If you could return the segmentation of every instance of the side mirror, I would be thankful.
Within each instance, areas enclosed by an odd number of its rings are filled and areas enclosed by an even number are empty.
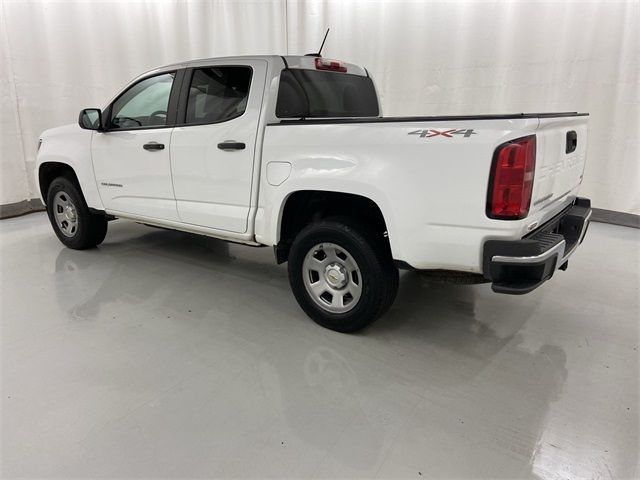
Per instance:
[[[102,123],[102,113],[100,109],[92,108],[87,108],[89,109],[84,109],[80,112],[78,121],[79,125],[82,129],[94,130],[101,131],[103,126]]]

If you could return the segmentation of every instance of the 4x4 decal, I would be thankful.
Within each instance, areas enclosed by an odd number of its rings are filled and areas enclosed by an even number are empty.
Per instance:
[[[468,138],[472,135],[477,134],[473,129],[452,129],[446,130],[424,129],[417,130],[407,133],[410,135],[418,135],[422,138],[428,138],[437,136],[441,136],[449,138],[452,138],[453,135],[462,135],[466,138]]]

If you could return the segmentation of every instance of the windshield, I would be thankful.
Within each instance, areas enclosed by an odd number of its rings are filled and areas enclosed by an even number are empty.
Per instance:
[[[279,118],[296,118],[303,117],[307,118],[328,117],[376,117],[380,114],[376,92],[371,78],[357,75],[302,69],[284,69],[281,74],[275,115]]]

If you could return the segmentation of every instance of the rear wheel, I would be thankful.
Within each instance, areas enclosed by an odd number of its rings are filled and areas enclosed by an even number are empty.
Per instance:
[[[351,332],[361,329],[381,316],[389,308],[395,297],[398,285],[398,271],[393,265],[388,245],[382,236],[369,231],[366,226],[354,223],[347,219],[336,219],[313,223],[302,230],[295,238],[289,256],[289,277],[292,290],[298,302],[307,315],[323,327],[342,332]]]
[[[87,249],[98,245],[104,240],[107,230],[107,218],[103,215],[91,213],[76,183],[66,177],[58,177],[50,184],[47,196],[47,212],[52,226],[57,236],[63,244],[72,249]]]

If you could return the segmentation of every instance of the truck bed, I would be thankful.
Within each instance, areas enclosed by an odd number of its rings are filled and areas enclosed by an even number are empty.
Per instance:
[[[575,200],[585,164],[588,114],[573,112],[492,115],[350,118],[284,119],[277,123],[269,123],[266,129],[263,150],[263,178],[268,179],[267,165],[290,165],[290,174],[283,189],[275,186],[279,181],[264,182],[261,191],[262,206],[281,204],[291,190],[347,191],[373,200],[384,215],[394,257],[418,269],[442,269],[482,273],[481,249],[487,239],[520,239],[559,213]],[[505,221],[489,218],[486,212],[491,168],[496,148],[506,142],[531,135],[537,137],[535,175],[530,209],[526,218]],[[277,212],[267,212],[273,220],[263,225],[259,216],[256,231],[266,233],[257,240],[267,244],[277,238]],[[572,152],[566,151],[569,133],[576,134],[577,142]]]

